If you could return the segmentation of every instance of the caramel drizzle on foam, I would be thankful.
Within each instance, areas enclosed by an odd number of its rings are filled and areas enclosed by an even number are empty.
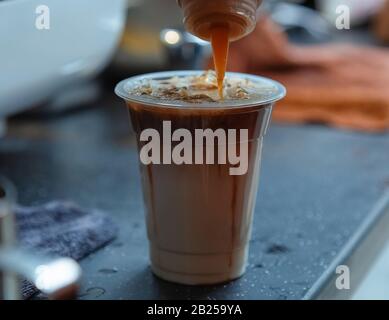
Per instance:
[[[220,82],[214,71],[209,70],[197,76],[177,77],[161,80],[149,80],[141,81],[133,90],[133,94],[140,96],[147,96],[161,100],[179,101],[192,103],[215,102],[229,100],[245,100],[250,98],[250,93],[244,88],[253,87],[253,83],[246,79],[226,78],[224,82],[223,100],[220,97],[218,82]]]

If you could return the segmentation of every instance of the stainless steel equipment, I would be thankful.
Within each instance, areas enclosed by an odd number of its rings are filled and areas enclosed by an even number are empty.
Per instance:
[[[81,270],[78,264],[73,259],[67,258],[52,258],[35,254],[24,250],[18,247],[16,242],[15,219],[13,212],[16,197],[14,189],[11,184],[4,179],[0,177],[0,300],[17,300],[21,298],[20,285],[19,277],[23,277],[32,283],[43,293],[51,299],[69,299],[75,297],[78,290],[78,286],[81,276]]]

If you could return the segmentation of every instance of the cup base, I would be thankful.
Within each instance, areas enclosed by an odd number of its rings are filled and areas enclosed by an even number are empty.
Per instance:
[[[236,279],[242,276],[245,271],[248,252],[248,246],[234,250],[230,253],[214,254],[197,254],[177,253],[160,249],[151,244],[150,246],[151,269],[155,275],[165,280],[177,283],[189,285],[202,285],[222,283]]]

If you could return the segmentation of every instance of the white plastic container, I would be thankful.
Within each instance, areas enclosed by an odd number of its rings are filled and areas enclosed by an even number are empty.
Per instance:
[[[43,102],[62,90],[69,84],[87,79],[97,74],[108,62],[115,49],[125,22],[127,0],[47,0],[43,2],[39,0],[26,0],[22,1],[0,1],[0,119],[16,113]],[[38,7],[44,4],[49,10],[49,23],[50,29],[40,29],[36,27],[36,21],[42,13]]]

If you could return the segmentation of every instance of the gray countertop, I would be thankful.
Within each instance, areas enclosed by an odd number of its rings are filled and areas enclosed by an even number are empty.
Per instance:
[[[11,120],[7,137],[0,140],[0,171],[14,182],[18,190],[20,203],[26,205],[39,204],[52,199],[70,199],[86,207],[96,207],[109,213],[120,227],[119,238],[81,261],[85,277],[79,296],[83,299],[301,299],[319,278],[365,219],[374,205],[389,187],[389,135],[352,133],[314,125],[300,126],[284,125],[273,123],[265,139],[261,179],[255,214],[248,269],[244,277],[232,282],[215,286],[193,287],[173,284],[156,278],[152,275],[148,266],[147,243],[134,137],[130,133],[127,112],[123,103],[108,93],[100,102],[89,108],[59,116],[40,118],[22,118]]]

